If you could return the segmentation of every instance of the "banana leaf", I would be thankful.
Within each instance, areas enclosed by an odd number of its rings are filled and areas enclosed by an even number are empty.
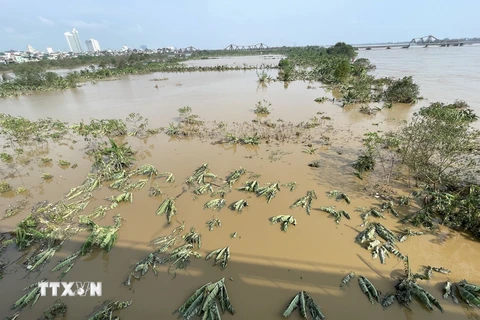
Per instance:
[[[278,183],[270,183],[266,185],[266,186],[258,188],[256,193],[257,193],[258,196],[265,196],[267,199],[267,203],[271,203],[270,202],[276,195],[277,191],[280,191],[280,188]]]
[[[171,222],[171,218],[177,213],[177,210],[175,206],[175,199],[177,198],[168,198],[163,201],[158,208],[156,212],[156,215],[161,215],[166,214],[168,224],[172,223]]]
[[[208,260],[215,256],[214,262],[215,261],[214,265],[216,265],[220,262],[220,267],[221,269],[225,269],[227,267],[229,259],[230,259],[230,249],[228,246],[223,248],[217,249],[209,253],[205,258],[205,260]]]
[[[224,199],[218,198],[220,199],[214,199],[209,201],[205,203],[204,208],[205,209],[211,209],[219,211],[226,205],[226,200]]]
[[[305,208],[308,215],[309,214],[310,216],[311,210],[311,206],[313,199],[317,199],[317,196],[314,190],[312,190],[307,192],[307,195],[295,201],[290,207],[291,208],[297,207],[300,206],[303,208]]]
[[[229,205],[229,208],[234,211],[236,211],[240,213],[242,212],[243,208],[248,206],[249,205],[247,201],[243,199],[241,199]]]

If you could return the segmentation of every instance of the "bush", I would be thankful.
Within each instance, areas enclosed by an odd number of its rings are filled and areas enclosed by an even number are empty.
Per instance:
[[[413,82],[412,76],[408,76],[398,80],[394,80],[388,87],[385,92],[385,101],[393,103],[410,103],[408,104],[414,103],[418,100],[419,96],[419,86]]]

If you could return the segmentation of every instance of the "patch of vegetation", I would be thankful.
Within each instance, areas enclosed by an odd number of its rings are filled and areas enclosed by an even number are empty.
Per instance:
[[[270,112],[269,108],[271,105],[271,103],[265,100],[261,100],[263,101],[258,101],[255,106],[254,113],[258,115],[266,115],[270,114]]]
[[[407,77],[404,77],[398,80],[394,80],[388,87],[385,92],[385,101],[393,103],[406,103],[411,104],[416,102],[419,98],[419,86],[413,82],[413,80],[411,76]]]

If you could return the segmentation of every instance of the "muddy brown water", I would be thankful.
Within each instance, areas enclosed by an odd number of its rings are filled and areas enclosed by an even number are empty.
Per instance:
[[[231,301],[237,312],[235,316],[223,315],[227,319],[279,319],[291,298],[301,290],[309,291],[329,319],[367,319],[388,317],[392,319],[451,319],[478,318],[478,312],[442,299],[441,286],[445,280],[457,281],[465,278],[474,283],[480,283],[480,273],[476,267],[480,258],[480,245],[468,236],[442,227],[439,234],[412,237],[399,245],[400,251],[410,257],[412,272],[420,272],[422,265],[442,266],[453,271],[451,275],[434,274],[432,281],[421,284],[442,302],[445,312],[428,311],[413,301],[410,312],[396,304],[384,311],[378,304],[372,306],[361,292],[355,278],[345,291],[338,288],[342,277],[351,271],[369,278],[383,293],[394,292],[394,286],[403,269],[403,263],[392,256],[384,266],[353,241],[363,223],[355,207],[379,205],[380,201],[363,189],[371,190],[369,180],[360,181],[351,174],[350,164],[359,148],[361,135],[368,130],[383,130],[395,127],[398,120],[407,119],[414,108],[396,107],[373,116],[362,115],[354,108],[344,109],[332,104],[316,104],[313,99],[324,94],[322,89],[306,89],[308,84],[294,81],[286,90],[281,83],[273,83],[265,89],[257,88],[255,72],[240,72],[144,75],[116,81],[100,82],[70,91],[47,93],[0,101],[2,112],[34,118],[50,116],[70,121],[92,118],[124,117],[131,112],[139,112],[150,119],[150,126],[163,126],[174,121],[179,107],[188,105],[205,120],[240,122],[253,120],[254,103],[261,99],[272,101],[271,120],[307,121],[319,111],[333,118],[321,126],[335,126],[331,146],[320,146],[315,155],[305,154],[301,143],[261,145],[257,148],[213,146],[208,139],[185,141],[172,140],[163,133],[145,140],[129,138],[129,142],[138,153],[136,165],[150,163],[162,171],[172,171],[177,181],[170,185],[157,180],[164,194],[158,198],[147,197],[151,182],[141,190],[134,192],[132,204],[122,203],[97,223],[112,226],[114,213],[125,218],[116,244],[109,254],[97,251],[77,262],[63,281],[103,281],[103,297],[61,297],[68,306],[68,319],[83,319],[105,299],[134,301],[131,306],[119,314],[124,319],[176,319],[172,313],[198,288],[205,283],[225,278]],[[28,208],[16,216],[0,221],[0,232],[10,231],[27,214],[34,203],[44,200],[58,201],[72,188],[81,184],[91,167],[91,162],[81,149],[85,144],[65,141],[65,145],[42,145],[37,148],[29,164],[2,165],[2,172],[19,172],[22,178],[6,179],[15,187],[26,186],[30,193]],[[207,194],[195,199],[191,190],[177,199],[178,214],[168,226],[165,216],[156,216],[155,211],[164,198],[178,195],[184,186],[183,182],[201,163],[209,163],[212,172],[222,177],[240,166],[260,175],[259,183],[296,181],[299,187],[292,192],[284,187],[271,202],[237,191],[226,195],[227,205],[244,197],[250,204],[241,214],[224,207],[219,213],[203,209],[204,203],[211,199]],[[133,265],[154,249],[147,245],[153,238],[167,234],[179,224],[174,220],[185,221],[186,230],[193,226],[203,234],[202,255],[221,247],[230,246],[232,257],[225,271],[212,266],[212,262],[194,258],[187,270],[178,272],[175,278],[167,273],[167,266],[158,266],[158,277],[150,271],[139,281],[133,280],[131,291],[123,284]],[[60,272],[50,272],[59,260],[80,248],[87,234],[81,233],[68,242],[40,272],[26,273],[21,255],[12,245],[0,259],[10,262],[0,283],[0,316],[11,315],[10,307],[23,293],[22,288],[45,277],[54,282]],[[319,198],[312,203],[314,208],[333,205],[350,213],[352,220],[343,219],[338,226],[327,213],[314,210],[309,216],[302,208],[288,209],[291,204],[309,190],[315,190]],[[18,319],[36,319],[56,298],[42,297],[34,307],[24,309]],[[298,223],[282,233],[279,225],[271,225],[267,218],[281,214],[293,214]],[[94,199],[82,214],[88,214],[97,205],[109,203],[103,198],[117,193],[105,186],[93,193]],[[341,190],[350,195],[352,203],[348,205],[326,197],[326,192],[334,189]],[[1,196],[1,210],[25,197],[10,192]],[[387,214],[387,219],[379,221],[394,231],[402,227],[393,216]],[[76,169],[62,169],[55,163],[60,158],[79,164]],[[214,216],[221,220],[222,226],[211,231],[204,224]],[[41,172],[51,172],[55,177],[49,182],[41,181]],[[42,166],[38,157],[52,157],[52,166]],[[321,168],[307,167],[312,160],[321,160]],[[448,100],[460,98],[456,92],[447,97],[443,91],[440,96]],[[166,82],[150,82],[154,77],[169,77]],[[371,56],[370,60],[378,65],[387,61]],[[397,193],[403,195],[400,181],[394,183]],[[235,186],[239,186],[248,179],[248,172]],[[476,99],[463,98],[474,107]],[[411,71],[415,78],[421,78],[423,74]],[[237,238],[229,238],[232,232],[238,232]],[[301,319],[297,311],[290,318]]]

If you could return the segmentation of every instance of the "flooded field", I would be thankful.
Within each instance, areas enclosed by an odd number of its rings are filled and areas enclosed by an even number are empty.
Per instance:
[[[123,219],[117,242],[109,253],[98,250],[78,260],[62,281],[103,281],[103,297],[40,297],[33,308],[23,308],[18,319],[35,319],[58,298],[68,305],[67,319],[84,319],[106,299],[123,301],[133,300],[132,305],[120,312],[121,319],[177,319],[173,313],[203,284],[224,279],[236,315],[223,314],[224,319],[279,319],[293,297],[301,290],[308,292],[329,319],[453,319],[480,319],[478,311],[442,298],[444,281],[480,283],[480,273],[476,267],[480,257],[480,244],[469,236],[443,227],[437,233],[411,237],[398,245],[399,251],[408,256],[413,273],[422,272],[422,266],[444,267],[453,271],[448,275],[435,272],[432,280],[420,284],[438,299],[445,311],[429,311],[414,300],[407,311],[396,303],[384,311],[379,303],[372,305],[358,287],[358,275],[366,276],[383,294],[395,292],[395,285],[405,272],[403,262],[392,255],[382,264],[354,240],[361,230],[363,221],[355,207],[379,207],[384,200],[373,196],[382,189],[377,187],[378,177],[361,180],[354,176],[351,165],[360,151],[362,135],[369,131],[393,129],[421,106],[437,100],[448,102],[462,98],[479,113],[480,93],[470,89],[479,85],[478,73],[464,67],[464,62],[480,52],[480,47],[429,49],[417,55],[399,50],[360,52],[360,56],[369,58],[377,67],[377,74],[393,76],[412,75],[421,87],[421,94],[428,99],[412,107],[396,105],[373,116],[361,114],[356,107],[341,108],[337,103],[315,103],[314,98],[331,95],[317,83],[292,82],[286,89],[283,83],[275,82],[265,87],[258,86],[255,71],[208,72],[187,74],[155,74],[130,77],[115,81],[105,81],[62,92],[50,92],[0,101],[0,112],[35,119],[49,117],[75,123],[92,118],[126,118],[131,112],[137,112],[149,119],[150,128],[164,127],[178,120],[178,108],[189,105],[209,129],[200,138],[174,139],[162,132],[145,138],[132,137],[124,138],[136,152],[134,168],[149,163],[162,172],[172,172],[176,179],[172,184],[164,182],[165,178],[150,179],[142,189],[133,192],[133,203],[121,203],[96,224],[113,226],[113,215],[120,214]],[[11,163],[1,163],[2,178],[11,184],[14,189],[1,195],[1,211],[23,199],[29,200],[24,210],[12,217],[0,221],[0,233],[10,233],[38,201],[58,202],[73,188],[82,184],[91,169],[93,159],[85,154],[83,137],[67,135],[62,139],[28,148]],[[23,288],[43,278],[56,282],[61,271],[51,272],[60,260],[79,250],[89,233],[84,230],[65,243],[40,271],[28,272],[23,263],[35,250],[20,252],[12,244],[0,259],[7,264],[1,284],[0,316],[12,316],[10,308],[24,293]],[[123,284],[136,264],[156,248],[149,245],[154,238],[167,235],[184,220],[186,233],[193,227],[202,235],[201,258],[192,258],[188,269],[168,273],[169,263],[157,266],[158,276],[150,270],[139,280],[133,279],[130,287]],[[281,131],[290,137],[287,142],[279,142],[274,136],[258,146],[214,144],[228,130],[247,131],[252,120],[259,120],[253,112],[255,103],[263,99],[272,103],[272,113],[265,118],[276,124],[275,134]],[[228,174],[242,166],[247,171],[225,196],[226,206],[218,212],[204,208],[204,203],[217,197],[196,194],[184,181],[204,162],[219,178],[212,183],[221,185]],[[248,180],[258,180],[260,184],[297,182],[297,188],[292,191],[283,185],[269,204],[264,197],[237,190]],[[195,61],[194,64],[274,64],[273,57],[240,57]],[[119,193],[106,183],[93,193],[91,201],[81,215],[89,214],[97,206],[110,204],[105,198]],[[231,259],[224,271],[205,258],[210,251],[230,246]],[[164,199],[176,197],[177,214],[168,225],[166,217],[154,214]],[[289,206],[313,189],[319,198],[313,200],[311,213]],[[406,228],[393,215],[384,211],[385,219],[369,218],[396,232]],[[278,215],[293,215],[297,223],[283,233],[279,224],[271,224],[268,219]],[[328,213],[318,210],[322,205],[349,212],[351,219],[342,218],[338,224]],[[405,181],[397,180],[384,191],[396,198],[407,194]],[[331,190],[339,190],[349,195],[351,204],[326,196]],[[299,129],[290,123],[311,122],[314,116],[321,120],[314,129]],[[229,209],[228,205],[243,198],[250,204],[240,213]],[[348,287],[340,288],[341,279],[352,270],[356,275]],[[210,231],[205,222],[214,218],[221,219],[221,226]],[[398,207],[400,215],[417,210],[419,203],[414,203],[409,207]],[[150,197],[148,189],[158,184],[163,193],[158,197]],[[448,50],[457,50],[459,65],[453,64]],[[421,63],[427,61],[425,71],[412,62],[412,54]],[[79,165],[74,168],[57,164],[60,159]],[[435,75],[436,68],[448,69],[449,76]],[[12,191],[23,186],[29,191],[17,195]],[[44,180],[40,177],[46,172],[53,174],[53,179]],[[311,154],[303,152],[310,145],[318,149]],[[319,168],[307,166],[313,161],[319,161]],[[297,309],[290,318],[301,319]],[[42,162],[43,157],[52,158],[52,163]],[[149,81],[154,78],[169,78],[164,81]]]

